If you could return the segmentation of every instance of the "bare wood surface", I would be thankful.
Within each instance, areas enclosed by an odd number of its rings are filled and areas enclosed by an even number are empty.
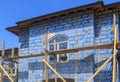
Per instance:
[[[66,49],[62,50],[50,51],[49,53],[59,54],[72,53],[80,51],[87,50],[100,49],[110,49],[114,47],[113,44],[113,43],[109,44],[102,44],[90,46],[81,47],[75,48]]]
[[[45,49],[48,50],[48,41],[47,38],[48,40],[48,35],[46,33],[45,38]],[[46,75],[46,80],[44,81],[48,82],[49,77],[48,74],[48,67],[49,66],[45,65]],[[45,55],[45,59],[48,63],[48,55],[46,51]]]
[[[1,65],[4,66],[4,61],[5,49],[5,42],[3,40],[2,45],[2,61]],[[3,70],[1,70],[1,77],[2,77],[3,77]],[[1,80],[0,78],[1,82],[3,82],[3,79],[1,78]]]
[[[3,67],[0,65],[0,69],[5,73],[11,82],[14,82],[12,79]]]
[[[42,61],[55,73],[63,82],[67,82],[66,81],[55,69],[45,60]]]
[[[27,58],[34,57],[43,56],[43,53],[38,53],[40,54],[32,54],[21,56],[8,57],[4,58],[7,60],[8,59],[18,59]],[[44,53],[44,55],[45,55],[45,54]]]
[[[48,67],[49,66],[45,65],[46,75],[46,82],[48,82],[49,77],[48,76]],[[45,57],[45,59],[48,63],[48,54],[46,52]]]
[[[112,43],[108,44],[102,44],[90,46],[81,47],[75,48],[65,49],[61,50],[49,51],[47,52],[49,56],[50,55],[52,54],[50,53],[59,54],[72,53],[80,51],[87,50],[100,49],[110,49],[114,48],[114,44]],[[32,57],[45,56],[45,53],[40,53],[36,54],[32,54],[21,56],[7,57],[4,59],[15,59],[28,58]],[[118,46],[120,46],[120,43],[117,43]]]
[[[117,31],[116,20],[116,16],[114,12],[113,16],[114,26],[114,52],[118,51],[117,50],[116,47],[117,49],[117,33],[118,35]],[[116,54],[114,54],[113,57],[113,73],[112,82],[116,82],[117,78],[116,76],[117,68],[116,70],[117,66]]]
[[[56,64],[57,60],[57,56],[55,54],[54,57],[54,68],[56,71],[56,67],[57,63]],[[56,45],[56,41],[54,39],[54,49],[55,51],[57,46]],[[57,82],[57,76],[58,75],[54,74],[55,82]]]
[[[11,78],[13,78],[13,74],[14,68],[13,70],[14,67],[13,66],[14,62],[12,60],[11,62],[11,66],[12,64],[11,68],[10,72],[11,70]],[[14,57],[14,47],[12,47],[11,56],[12,57]]]

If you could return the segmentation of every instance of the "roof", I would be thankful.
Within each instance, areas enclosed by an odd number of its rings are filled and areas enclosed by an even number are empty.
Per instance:
[[[112,3],[113,4],[104,5],[103,1],[98,1],[93,3],[92,3],[81,6],[75,7],[76,8],[72,8],[65,10],[64,10],[57,12],[52,13],[44,15],[29,19],[22,21],[20,21],[16,23],[17,25],[18,26],[14,26],[6,28],[7,30],[17,35],[18,36],[20,31],[24,29],[29,28],[30,25],[36,22],[38,22],[49,19],[56,17],[57,17],[70,14],[73,13],[80,12],[84,11],[88,9],[93,9],[98,11],[96,12],[100,12],[107,9],[112,9],[110,10],[115,9],[117,9],[115,8],[120,9],[120,2]]]

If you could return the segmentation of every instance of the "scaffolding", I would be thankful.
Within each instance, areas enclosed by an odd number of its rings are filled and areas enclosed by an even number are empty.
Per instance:
[[[15,77],[14,72],[15,69],[19,69],[17,68],[18,66],[17,64],[17,67],[13,67],[14,62],[15,63],[18,64],[18,62],[17,61],[13,59],[14,60],[8,60],[11,62],[6,61],[5,58],[5,43],[3,40],[2,45],[2,50],[1,59],[0,72],[0,82],[4,82],[3,81],[4,78],[10,80],[10,82],[14,82],[15,81],[17,77]],[[12,57],[14,57],[14,47],[12,47],[11,56]],[[8,65],[7,66],[7,67],[4,66]],[[7,76],[7,77],[6,78],[6,76]]]
[[[49,68],[54,72],[55,76],[55,82],[57,82],[56,77],[57,79],[57,75],[63,82],[67,82],[56,70],[56,60],[54,63],[54,68],[49,64],[48,60],[48,56],[52,54],[55,56],[55,61],[56,59],[56,55],[59,54],[64,54],[77,52],[85,50],[89,50],[102,49],[113,49],[114,51],[112,55],[99,67],[95,73],[91,76],[90,77],[87,81],[87,82],[91,82],[94,77],[104,68],[107,64],[108,63],[113,59],[113,67],[112,78],[112,82],[117,82],[118,76],[117,77],[118,73],[117,75],[118,71],[118,66],[117,68],[118,63],[116,57],[116,53],[117,55],[118,50],[120,47],[120,42],[118,42],[118,27],[116,23],[116,17],[114,13],[113,16],[114,20],[113,18],[114,23],[113,28],[114,38],[114,42],[109,44],[104,44],[94,45],[82,47],[73,48],[60,50],[49,51],[47,48],[48,48],[47,41],[47,35],[46,33],[45,40],[45,49],[46,49],[44,53],[42,52],[38,54],[31,54],[23,56],[14,56],[14,47],[12,48],[11,55],[10,57],[5,57],[5,42],[2,43],[2,56],[1,54],[2,60],[2,64],[0,66],[0,82],[4,82],[2,80],[4,76],[3,75],[4,72],[8,78],[11,82],[14,82],[15,78],[13,76],[13,70],[14,68],[12,67],[8,69],[12,71],[11,72],[10,75],[5,67],[4,69],[4,64],[6,60],[10,60],[12,64],[13,63],[17,63],[17,67],[18,66],[18,62],[15,60],[23,58],[37,57],[40,56],[45,56],[45,59],[42,61],[44,62],[46,66],[45,65],[46,69],[45,67],[46,71],[46,75],[45,73],[46,77],[45,82],[49,82],[48,72],[48,68]],[[54,40],[54,44],[55,46],[55,42]]]

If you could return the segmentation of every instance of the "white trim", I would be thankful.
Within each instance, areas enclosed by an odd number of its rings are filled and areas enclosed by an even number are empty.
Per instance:
[[[69,41],[63,41],[61,42],[56,42],[59,43],[64,43]],[[49,43],[49,45],[54,45],[54,43]]]
[[[69,38],[67,36],[63,35],[57,35],[52,37],[48,40],[48,48],[50,51],[50,46],[49,48],[50,45],[54,45],[54,43],[49,43],[49,41],[52,41],[50,40],[57,38],[58,37],[62,37]],[[67,43],[67,48],[69,48],[69,42],[67,41],[63,41],[59,42],[56,42],[57,46],[57,50],[61,50],[59,48],[60,43]],[[60,61],[60,57],[59,59],[60,55],[57,55],[57,62],[62,63],[68,62],[69,61],[69,57],[67,53],[66,56],[67,54],[67,60],[65,61]],[[50,62],[50,56],[48,56],[48,61],[51,65],[52,64],[55,62]]]
[[[48,42],[53,39],[59,37],[63,37],[68,38],[68,36],[63,34],[57,34],[59,35],[55,35],[49,38]]]

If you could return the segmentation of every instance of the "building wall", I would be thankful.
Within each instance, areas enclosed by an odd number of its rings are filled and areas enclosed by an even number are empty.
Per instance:
[[[68,36],[68,44],[69,48],[74,48],[79,46],[80,47],[93,45],[100,44],[112,43],[113,41],[113,34],[111,30],[111,29],[113,25],[113,17],[112,13],[103,14],[99,14],[97,15],[91,10],[84,12],[80,12],[76,14],[72,14],[67,16],[63,16],[58,18],[54,18],[49,20],[46,20],[40,23],[34,23],[36,24],[30,26],[29,29],[24,30],[20,32],[19,37],[19,56],[38,53],[46,51],[45,50],[45,34],[48,34],[48,39],[53,36],[63,34]],[[57,71],[65,78],[71,78],[75,79],[75,82],[86,82],[88,79],[97,69],[113,52],[113,50],[111,49],[102,49],[100,50],[93,50],[81,51],[77,53],[72,53],[68,54],[69,56],[69,61],[64,63],[57,63]],[[40,56],[42,57],[31,58],[19,59],[19,72],[18,77],[19,75],[19,81],[17,82],[43,82],[41,81],[45,79],[45,65],[42,60],[44,59],[44,56]],[[93,82],[111,82],[112,76],[112,62],[111,62],[95,77]],[[54,78],[54,74],[50,69],[49,72],[49,78]]]
[[[106,14],[100,14],[95,16],[95,44],[105,44],[112,43],[113,41],[113,36],[114,38],[112,30],[113,24],[113,13],[108,13]],[[102,65],[107,58],[111,55],[112,55],[113,51],[112,49],[103,49],[99,50],[100,49],[94,51],[94,70],[95,72],[97,68]],[[111,59],[111,63],[110,61],[106,66],[94,79],[95,82],[104,82],[102,81],[107,82],[112,82],[112,61]]]

